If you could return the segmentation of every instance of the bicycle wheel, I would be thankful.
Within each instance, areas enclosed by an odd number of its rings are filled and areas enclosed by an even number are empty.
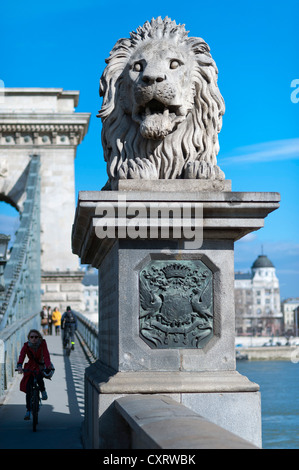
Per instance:
[[[69,356],[70,356],[71,350],[71,345],[70,338],[68,338],[67,342],[66,351],[66,355]]]
[[[69,356],[71,351],[71,346],[70,335],[68,330],[66,330],[64,342],[65,352],[66,350],[66,356]]]
[[[39,390],[35,388],[32,393],[32,405],[31,409],[32,415],[33,431],[36,432],[36,427],[38,423],[38,419],[39,403]]]

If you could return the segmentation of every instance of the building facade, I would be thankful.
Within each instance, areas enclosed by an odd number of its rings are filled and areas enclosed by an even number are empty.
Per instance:
[[[298,319],[297,310],[299,306],[299,298],[291,298],[284,300],[282,303],[282,308],[284,320],[284,323],[285,333],[289,335],[293,335],[297,336],[298,332]]]
[[[96,324],[98,324],[98,274],[96,269],[89,267],[86,271],[82,283],[83,287],[84,305],[84,310],[82,313],[91,321]]]
[[[261,335],[266,336],[283,334],[283,316],[281,311],[279,281],[276,275],[276,271],[273,264],[266,255],[259,255],[251,267],[251,272],[245,273],[235,272],[235,301],[236,323],[236,335]]]

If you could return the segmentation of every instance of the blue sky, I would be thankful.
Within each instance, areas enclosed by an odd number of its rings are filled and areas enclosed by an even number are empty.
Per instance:
[[[93,0],[53,0],[49,3],[16,0],[1,4],[0,25],[1,53],[0,58],[0,78],[6,87],[55,87],[67,90],[80,90],[78,112],[92,112],[89,133],[78,149],[75,162],[76,190],[99,190],[107,180],[100,139],[101,124],[96,115],[101,106],[98,90],[100,77],[105,65],[105,60],[116,41],[153,17],[167,16],[185,25],[191,36],[200,36],[208,43],[219,70],[218,85],[227,105],[222,130],[219,136],[220,148],[218,163],[232,183],[232,191],[272,191],[281,193],[281,207],[266,218],[264,228],[236,243],[235,270],[248,270],[255,259],[261,252],[261,247],[275,265],[280,281],[282,298],[299,295],[298,185],[299,169],[299,63],[298,59],[299,31],[298,24],[299,0],[253,0],[245,2],[234,0],[208,2],[204,1],[174,0],[143,2],[134,0],[129,2]],[[1,204],[0,211],[7,217],[11,217],[11,212]],[[0,227],[1,232],[9,225],[7,220]]]

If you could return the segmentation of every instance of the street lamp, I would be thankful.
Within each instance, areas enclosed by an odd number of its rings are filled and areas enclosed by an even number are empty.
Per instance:
[[[4,267],[7,261],[7,257],[6,259],[8,245],[10,238],[10,236],[4,234],[0,234],[0,292],[2,292],[5,290],[4,273]]]

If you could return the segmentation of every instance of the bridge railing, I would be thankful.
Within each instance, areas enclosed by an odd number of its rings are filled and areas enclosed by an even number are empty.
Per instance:
[[[15,373],[15,369],[20,351],[23,345],[27,340],[27,335],[30,329],[40,329],[40,316],[35,313],[24,318],[19,321],[7,327],[0,332],[0,403],[4,396],[9,384],[12,380]]]
[[[92,322],[85,316],[82,313],[75,311],[78,323],[77,328],[77,333],[79,334],[81,342],[84,347],[87,354],[89,355],[91,360],[93,361],[99,358],[99,337],[98,328],[96,324]]]
[[[27,177],[25,190],[26,198],[20,218],[20,224],[10,256],[4,270],[5,289],[0,298],[0,398],[4,395],[13,376],[18,354],[23,343],[27,340],[26,336],[31,328],[39,329],[40,317],[39,319],[41,289],[40,288],[41,279],[40,264],[40,156],[32,156],[25,173]]]
[[[40,255],[40,156],[34,155],[28,165],[28,173],[25,191],[26,193],[26,199],[23,205],[23,210],[20,216],[20,225],[17,231],[10,257],[5,267],[4,272],[5,290],[0,297],[0,331],[15,322],[17,322],[31,314],[39,312],[41,299],[41,290],[40,286],[41,280]]]

